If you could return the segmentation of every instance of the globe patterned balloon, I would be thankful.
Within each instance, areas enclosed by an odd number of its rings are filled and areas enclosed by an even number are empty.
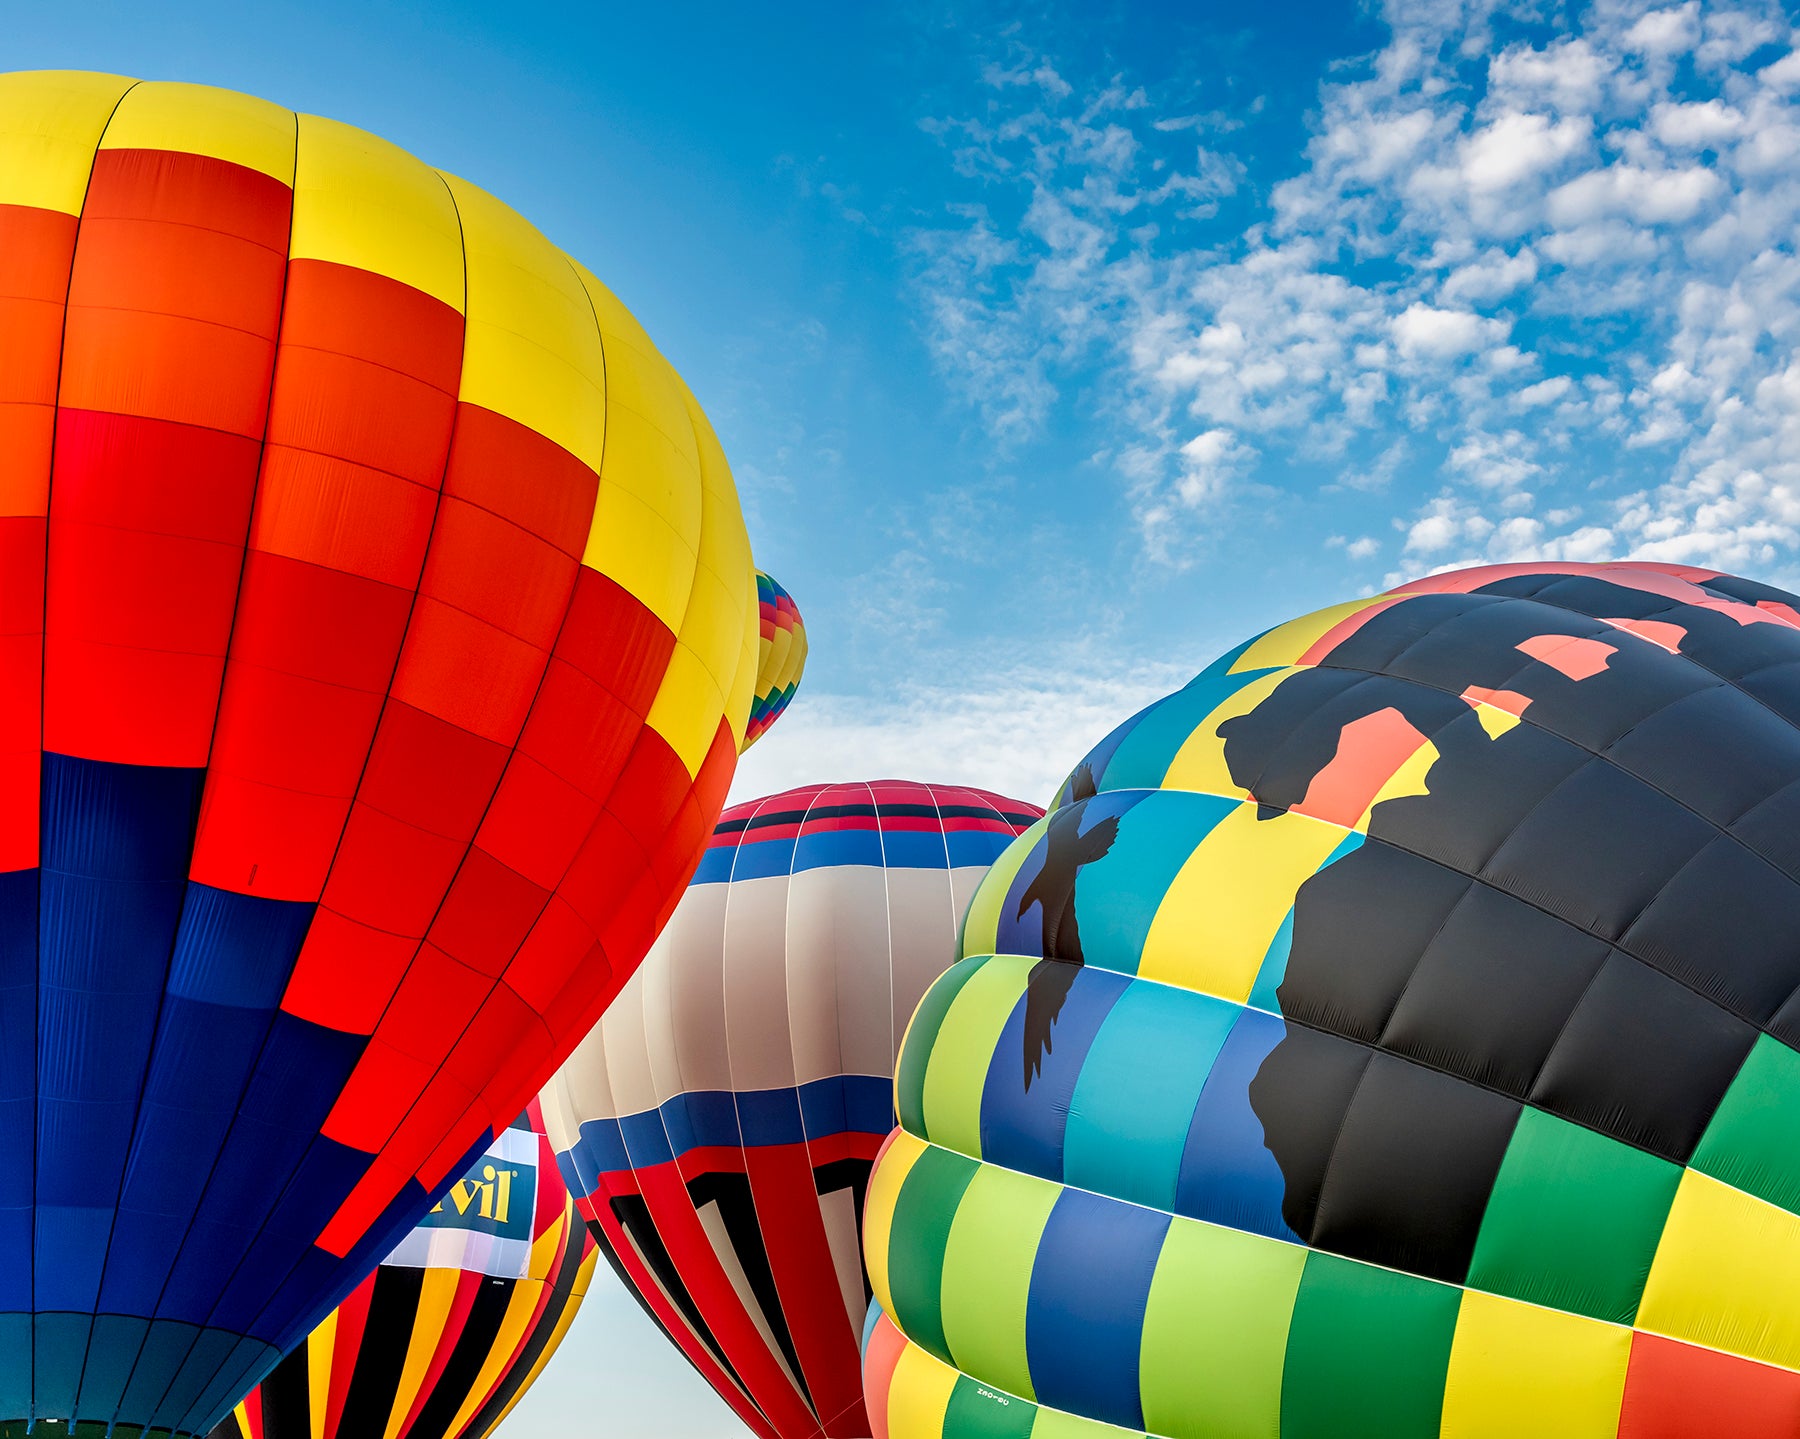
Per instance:
[[[871,1178],[864,1242],[877,1307],[865,1336],[865,1386],[876,1435],[917,1436],[1524,1436],[1643,1439],[1800,1433],[1800,608],[1800,599],[1752,581],[1680,566],[1533,564],[1447,573],[1295,620],[1242,645],[1100,743],[1066,782],[1052,811],[998,862],[973,899],[957,962],[920,1002],[897,1066],[898,1129]]]

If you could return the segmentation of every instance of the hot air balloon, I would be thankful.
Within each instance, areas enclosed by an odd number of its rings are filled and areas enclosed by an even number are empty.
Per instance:
[[[1800,599],[1752,581],[1675,565],[1540,563],[1447,573],[1295,620],[1242,645],[1105,739],[1074,772],[1049,815],[999,860],[973,899],[959,960],[921,1001],[897,1065],[899,1128],[870,1180],[865,1253],[880,1309],[866,1343],[866,1384],[876,1435],[1488,1436],[1649,1439],[1800,1431],[1800,674]]]
[[[559,1174],[534,1100],[529,1112],[507,1128],[381,1264],[213,1430],[210,1439],[381,1439],[483,1439],[495,1429],[555,1352],[585,1295],[598,1251]]]
[[[778,583],[759,570],[757,575],[760,633],[757,681],[745,734],[745,748],[756,741],[781,716],[794,696],[807,656],[807,639],[804,624],[790,594]]]
[[[902,1026],[925,987],[953,961],[959,917],[985,868],[1041,811],[981,790],[889,781],[802,788],[727,809],[690,888],[643,967],[543,1093],[544,1115],[565,1176],[614,1266],[654,1319],[754,1432],[769,1439],[870,1434],[860,1395],[858,1341],[869,1297],[859,1255],[859,1229],[869,1165],[893,1122],[891,1071]]]
[[[223,90],[73,72],[0,76],[0,953],[0,1421],[75,1420],[115,1435],[203,1433],[373,1267],[531,1097],[635,966],[697,863],[728,788],[754,688],[758,638],[755,574],[727,464],[696,402],[611,292],[493,197],[363,132]]]

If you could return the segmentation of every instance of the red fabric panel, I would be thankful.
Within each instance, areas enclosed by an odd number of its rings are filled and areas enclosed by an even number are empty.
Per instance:
[[[284,899],[315,900],[321,895],[365,764],[412,610],[451,440],[462,342],[462,317],[440,302],[384,276],[304,259],[291,266],[250,545],[191,874],[202,883]]]
[[[867,1401],[867,1414],[871,1427],[865,1432],[877,1439],[888,1439],[888,1397],[894,1370],[905,1347],[904,1339],[884,1312],[878,1319],[870,1338],[864,1364],[864,1388]]]
[[[1619,1439],[1689,1439],[1701,1435],[1730,1435],[1737,1439],[1789,1439],[1800,1432],[1800,1374],[1642,1332],[1634,1333],[1618,1431]]]
[[[446,1365],[465,1326],[476,1295],[487,1276],[475,1272],[465,1271],[459,1276],[457,1289],[430,1364],[398,1434],[400,1439],[405,1439],[422,1408],[429,1399]]]
[[[816,1296],[837,1296],[838,1279],[820,1209],[812,1159],[804,1143],[746,1146],[743,1155],[761,1233],[781,1305],[813,1404],[821,1419],[836,1419],[857,1406],[861,1398],[860,1367],[856,1338],[845,1321],[841,1303],[819,1304]]]
[[[202,156],[146,151],[101,151],[96,158],[72,263],[55,448],[56,479],[50,506],[43,744],[58,752],[117,762],[198,767],[207,762],[256,479],[285,274],[291,190],[262,173]]]
[[[42,642],[45,521],[41,516],[0,517],[0,691],[7,699],[0,707],[0,871],[27,869],[38,864],[41,731]]]
[[[329,1372],[327,1403],[323,1426],[323,1439],[335,1439],[366,1328],[376,1276],[370,1275],[341,1303],[337,1311],[333,1359]]]

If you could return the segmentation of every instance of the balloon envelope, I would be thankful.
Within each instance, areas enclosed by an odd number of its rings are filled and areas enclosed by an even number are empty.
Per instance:
[[[1242,646],[1102,741],[1065,786],[1052,813],[1000,859],[974,898],[958,961],[920,1003],[896,1071],[899,1129],[871,1179],[865,1242],[880,1315],[868,1340],[865,1378],[877,1435],[1145,1433],[1170,1436],[1702,1435],[1792,1433],[1800,1417],[1800,974],[1800,599],[1749,581],[1677,566],[1540,564],[1448,573],[1291,622]]]
[[[214,1429],[208,1439],[380,1439],[480,1439],[492,1432],[551,1358],[583,1300],[597,1256],[596,1246],[560,1177],[534,1102],[529,1113],[508,1127],[382,1263]]]
[[[698,859],[726,791],[747,718],[759,644],[754,572],[728,468],[693,398],[610,291],[493,197],[365,133],[224,90],[86,74],[0,76],[0,632],[0,1292],[0,1423],[75,1419],[119,1433],[203,1431],[370,1268],[532,1095],[637,962]]]
[[[859,1224],[870,1161],[893,1123],[891,1070],[901,1030],[919,994],[952,961],[959,916],[984,869],[1038,810],[979,790],[887,781],[796,790],[728,809],[688,892],[641,970],[544,1092],[544,1113],[566,1177],[618,1270],[659,1324],[755,1432],[766,1436],[867,1435],[856,1349],[869,1295],[859,1258]]]
[[[757,575],[760,634],[757,678],[745,740],[745,748],[756,741],[777,720],[791,702],[804,669],[807,652],[807,634],[797,607],[785,588],[760,570]]]

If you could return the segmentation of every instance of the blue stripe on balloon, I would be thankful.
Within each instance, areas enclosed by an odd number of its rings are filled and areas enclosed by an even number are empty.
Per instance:
[[[882,867],[883,863],[883,835],[872,827],[865,829],[848,829],[802,832],[794,854],[793,872],[797,873],[811,869],[846,866]]]
[[[1137,1431],[1144,1427],[1139,1384],[1139,1360],[1148,1294],[1171,1216],[1080,1190],[1064,1189],[1052,1209],[1037,1250],[1027,1297],[1026,1344],[1029,1371],[1037,1402]]]

